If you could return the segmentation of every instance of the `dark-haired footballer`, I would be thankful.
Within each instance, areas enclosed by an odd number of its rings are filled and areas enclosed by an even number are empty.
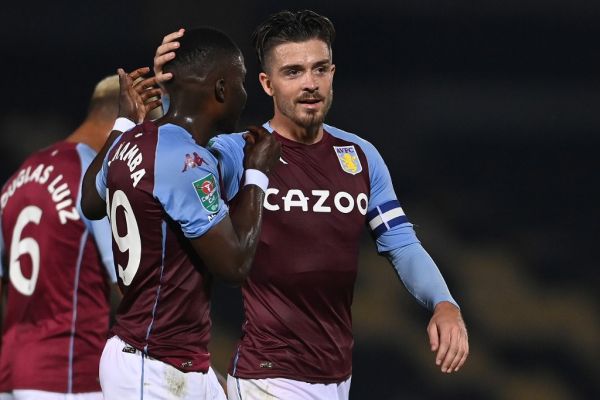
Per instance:
[[[108,214],[112,226],[113,246],[119,284],[124,295],[116,315],[116,321],[100,361],[100,380],[105,399],[224,399],[225,395],[210,367],[210,357],[207,347],[210,336],[210,287],[214,276],[235,284],[243,282],[249,270],[256,247],[261,224],[262,208],[269,170],[279,157],[279,144],[261,128],[254,128],[247,134],[244,163],[247,184],[241,191],[242,210],[230,218],[227,206],[222,199],[218,160],[203,147],[215,133],[233,130],[247,99],[244,87],[245,68],[241,51],[225,34],[207,27],[189,31],[181,42],[180,57],[165,66],[165,70],[177,76],[165,86],[172,102],[168,114],[155,121],[147,121],[125,132],[111,144],[107,143],[104,150],[85,175],[82,208],[91,219]],[[126,130],[121,126],[122,120],[117,120],[115,131]],[[122,75],[122,86],[127,79]]]
[[[253,39],[262,68],[259,79],[264,91],[273,98],[274,116],[264,126],[282,146],[281,158],[271,173],[264,201],[265,211],[262,230],[252,269],[242,289],[245,313],[242,337],[232,360],[228,380],[228,399],[242,400],[266,397],[285,400],[316,399],[348,399],[352,369],[352,341],[351,306],[357,271],[360,237],[365,225],[369,226],[380,253],[390,260],[403,283],[418,301],[433,312],[428,331],[432,350],[437,352],[436,363],[447,373],[458,370],[465,362],[468,352],[467,332],[458,307],[436,265],[421,245],[396,196],[387,167],[375,147],[360,137],[324,123],[325,117],[332,103],[335,66],[332,61],[332,47],[335,31],[330,19],[310,11],[283,11],[271,16],[255,30]],[[244,142],[240,133],[217,136],[209,145],[222,161],[228,199],[234,197],[243,181],[241,160]],[[155,72],[160,76],[162,62],[180,55],[172,53],[177,43],[171,37],[158,48],[155,59]]]

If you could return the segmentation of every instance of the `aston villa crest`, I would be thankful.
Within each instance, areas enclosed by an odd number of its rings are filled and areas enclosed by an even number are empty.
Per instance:
[[[359,158],[355,148],[352,144],[351,146],[333,146],[341,166],[344,172],[354,175],[359,174],[362,170],[362,166]]]

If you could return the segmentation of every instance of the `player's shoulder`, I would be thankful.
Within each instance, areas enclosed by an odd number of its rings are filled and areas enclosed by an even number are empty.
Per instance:
[[[57,166],[62,165],[80,164],[81,160],[87,157],[91,152],[95,153],[90,147],[82,143],[63,141],[59,141],[34,152],[27,157],[22,164],[22,168],[24,166],[43,163]],[[91,158],[93,159],[93,154]]]
[[[379,154],[377,150],[373,144],[367,140],[358,135],[324,123],[324,130],[331,135],[336,138],[351,143],[360,147],[365,153],[368,158]]]
[[[191,133],[182,127],[172,124],[166,124],[158,127],[158,151],[163,157],[167,155],[176,156],[183,152],[184,155],[188,153],[193,155],[194,151],[195,153],[208,155],[210,154],[206,148],[198,144],[192,137]]]
[[[212,149],[219,151],[226,148],[233,147],[244,147],[245,141],[243,137],[244,132],[238,132],[234,133],[223,133],[216,136],[210,139],[207,145],[207,148]]]
[[[197,144],[190,133],[182,127],[170,124],[159,126],[158,133],[158,141],[155,156],[155,178],[163,185],[168,185],[174,184],[185,176],[199,174],[216,173],[218,170],[218,162],[216,157],[206,148]]]

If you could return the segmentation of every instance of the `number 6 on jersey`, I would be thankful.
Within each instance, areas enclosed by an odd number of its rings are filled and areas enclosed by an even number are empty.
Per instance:
[[[119,251],[123,253],[128,252],[128,260],[125,268],[117,262],[118,274],[125,286],[129,286],[135,276],[140,265],[141,255],[141,242],[139,230],[135,215],[126,194],[122,190],[117,190],[113,195],[111,201],[109,192],[107,189],[107,214],[110,220],[112,233],[114,240],[118,247]],[[125,235],[121,236],[118,229],[117,222],[117,216],[121,217],[124,216],[126,229]],[[118,207],[123,207],[123,212],[117,214]]]

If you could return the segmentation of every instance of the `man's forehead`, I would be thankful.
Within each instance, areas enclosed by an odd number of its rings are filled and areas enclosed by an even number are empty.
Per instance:
[[[272,58],[271,61],[280,64],[287,64],[291,63],[298,64],[311,63],[331,58],[331,54],[328,44],[319,39],[308,39],[310,40],[299,42],[287,42],[279,44],[272,48],[270,56]]]

